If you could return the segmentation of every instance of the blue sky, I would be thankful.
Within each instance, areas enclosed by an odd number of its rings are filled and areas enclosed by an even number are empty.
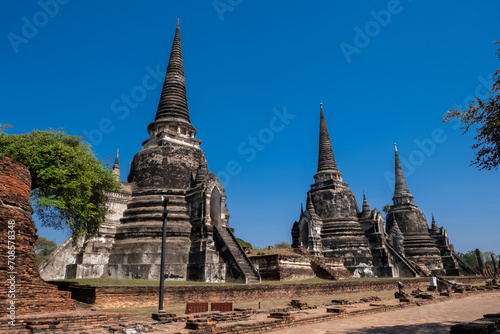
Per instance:
[[[468,165],[473,158],[473,133],[465,135],[455,124],[442,124],[442,116],[451,105],[468,103],[475,94],[484,95],[491,87],[490,77],[499,66],[494,40],[500,40],[498,17],[500,2],[491,0],[475,4],[469,1],[286,1],[231,0],[205,1],[95,1],[43,0],[39,2],[3,2],[0,16],[1,122],[13,125],[12,133],[23,133],[34,129],[63,128],[70,134],[87,136],[98,158],[111,160],[119,147],[122,179],[126,180],[130,161],[148,136],[145,128],[154,118],[176,23],[180,19],[187,92],[192,124],[196,127],[211,170],[218,174],[225,185],[231,225],[238,236],[260,247],[291,240],[290,231],[299,214],[317,167],[319,103],[323,105],[337,163],[360,206],[364,189],[370,205],[381,210],[386,203],[392,203],[394,158],[393,143],[397,142],[410,190],[429,220],[433,212],[439,226],[444,224],[457,251],[467,251],[477,247],[499,253],[500,219],[498,215],[500,171],[480,171]],[[68,233],[38,226],[40,235],[61,243]],[[253,154],[249,152],[253,137],[257,144]]]

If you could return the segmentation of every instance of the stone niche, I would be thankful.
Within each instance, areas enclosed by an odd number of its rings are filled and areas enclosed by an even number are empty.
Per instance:
[[[14,299],[16,315],[20,315],[28,313],[65,311],[76,309],[75,301],[71,299],[71,292],[60,291],[55,287],[44,282],[39,274],[34,247],[37,236],[37,230],[31,216],[33,211],[30,204],[29,199],[31,188],[31,175],[25,166],[7,157],[0,157],[0,224],[2,233],[0,235],[0,247],[2,256],[0,262],[0,276],[3,291],[9,291],[15,287],[15,298],[8,299],[2,296],[0,300],[0,315],[3,319],[7,314],[7,308]],[[9,230],[15,231],[15,248],[14,267],[9,267],[13,263],[8,263],[7,252],[9,244],[8,235]],[[15,285],[11,285],[7,278],[15,277]],[[17,274],[7,274],[13,271]],[[14,226],[11,230],[8,226]]]

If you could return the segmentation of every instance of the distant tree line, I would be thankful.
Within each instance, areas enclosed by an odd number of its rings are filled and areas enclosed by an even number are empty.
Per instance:
[[[459,252],[456,253],[458,257],[466,263],[471,267],[479,271],[479,267],[477,257],[474,249],[465,253]],[[492,258],[492,254],[495,259],[497,267],[498,267],[498,257],[494,252],[490,251],[485,251],[487,252],[481,252],[481,255],[484,263],[486,267],[492,269],[490,270],[494,270],[494,269]]]

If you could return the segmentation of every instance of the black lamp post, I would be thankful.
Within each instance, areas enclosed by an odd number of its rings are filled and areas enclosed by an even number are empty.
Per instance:
[[[158,310],[161,311],[163,310],[164,288],[164,281],[165,263],[166,241],[166,236],[167,214],[167,210],[168,198],[162,196],[162,201],[164,210],[163,213],[163,220],[162,237],[161,260],[160,278],[159,297],[159,306]]]

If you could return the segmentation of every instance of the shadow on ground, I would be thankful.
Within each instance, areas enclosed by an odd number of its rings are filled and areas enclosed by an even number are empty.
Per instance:
[[[460,323],[458,322],[448,322],[444,323],[429,323],[410,325],[383,326],[379,327],[368,327],[361,329],[355,329],[351,330],[347,329],[340,331],[340,333],[351,334],[392,334],[396,333],[413,334],[423,334],[446,333],[448,334],[451,326]],[[339,333],[332,325],[332,329],[327,331],[317,332],[319,334],[335,334]]]

